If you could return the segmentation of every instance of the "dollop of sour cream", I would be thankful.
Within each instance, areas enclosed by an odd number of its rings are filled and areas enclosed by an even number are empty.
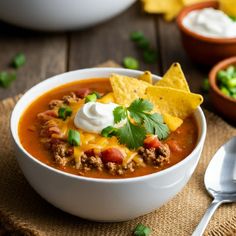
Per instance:
[[[90,102],[86,103],[80,108],[76,114],[74,119],[74,123],[76,127],[88,132],[95,133],[101,133],[102,130],[108,126],[113,126],[114,124],[114,120],[113,111],[118,105],[119,104],[111,103],[105,103],[107,104],[96,102]]]
[[[219,10],[212,8],[204,8],[206,9],[192,11],[184,17],[183,21],[183,25],[190,30],[203,36],[209,37],[220,38],[231,38],[236,37],[236,22],[234,22],[223,12]]]

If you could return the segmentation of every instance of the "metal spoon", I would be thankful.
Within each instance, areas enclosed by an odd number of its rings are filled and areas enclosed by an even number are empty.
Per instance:
[[[205,187],[209,193],[214,199],[197,227],[191,236],[199,236],[203,235],[203,233],[207,225],[215,211],[222,203],[227,203],[236,202],[236,136],[235,136],[222,146],[218,150],[213,157],[206,171],[204,179]]]

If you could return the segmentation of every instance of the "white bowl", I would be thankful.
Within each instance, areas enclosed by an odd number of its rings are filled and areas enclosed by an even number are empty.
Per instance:
[[[199,135],[197,145],[191,154],[182,161],[171,167],[156,173],[134,178],[120,179],[101,179],[82,177],[67,173],[53,168],[41,162],[29,154],[21,145],[18,134],[18,126],[19,120],[22,114],[32,101],[49,90],[58,86],[69,82],[91,78],[109,77],[110,73],[118,73],[134,77],[138,76],[143,72],[139,71],[117,68],[93,68],[74,71],[59,75],[46,80],[36,85],[23,95],[16,105],[12,113],[11,120],[11,132],[15,143],[17,160],[26,178],[33,188],[46,200],[62,210],[77,216],[91,220],[111,222],[129,220],[150,212],[160,207],[176,195],[186,184],[190,178],[199,160],[204,143],[206,132],[206,123],[204,115],[200,107],[194,114],[196,118],[199,131]],[[155,81],[161,78],[153,75]]]
[[[0,0],[0,19],[13,24],[31,29],[52,31],[80,29],[88,27],[109,19],[117,15],[126,9],[136,1],[134,0]]]

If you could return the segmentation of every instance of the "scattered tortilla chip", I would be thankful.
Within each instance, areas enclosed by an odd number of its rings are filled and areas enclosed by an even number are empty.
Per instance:
[[[220,5],[219,9],[223,11],[228,15],[231,16],[235,16],[236,18],[236,4],[235,0],[219,0]]]
[[[144,81],[134,78],[122,75],[114,74],[110,77],[110,82],[113,90],[115,99],[117,103],[125,106],[129,106],[135,99],[145,97],[146,88],[150,86],[150,84]]]
[[[183,120],[177,117],[172,116],[166,113],[162,115],[164,116],[163,117],[164,121],[171,131],[175,131],[178,127],[180,127],[183,122]]]
[[[190,92],[188,85],[183,72],[179,63],[173,63],[166,73],[165,74],[162,79],[158,81],[155,85],[158,86],[173,88],[181,90],[188,92]]]
[[[146,11],[148,13],[161,13],[165,14],[165,19],[169,21],[176,17],[183,5],[182,0],[143,0],[143,5],[144,11]]]
[[[175,89],[165,87],[149,86],[146,91],[146,96],[148,100],[153,103],[157,107],[161,114],[165,114],[166,113],[179,118],[184,119],[190,115],[203,101],[203,97],[201,95]]]
[[[141,76],[140,75],[138,79],[146,82],[152,84],[152,75],[150,71],[145,71]]]

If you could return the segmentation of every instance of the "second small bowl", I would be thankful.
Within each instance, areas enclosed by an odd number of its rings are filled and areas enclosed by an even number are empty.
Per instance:
[[[222,93],[217,85],[217,73],[221,70],[225,69],[231,65],[235,65],[236,67],[236,57],[232,57],[227,59],[226,59],[215,65],[212,69],[209,74],[210,90],[210,94],[211,100],[214,106],[218,112],[231,121],[235,122],[236,120],[236,99],[230,97],[225,95]]]
[[[189,30],[183,24],[183,20],[186,15],[192,11],[201,9],[206,8],[214,8],[218,9],[219,5],[218,1],[209,1],[207,2],[203,2],[190,5],[184,8],[180,13],[177,20],[178,27],[181,33],[182,41],[184,47],[188,55],[195,61],[202,64],[209,65],[213,65],[218,62],[222,60],[236,55],[236,37],[232,38],[216,38],[206,37]]]

